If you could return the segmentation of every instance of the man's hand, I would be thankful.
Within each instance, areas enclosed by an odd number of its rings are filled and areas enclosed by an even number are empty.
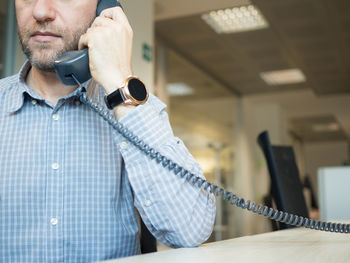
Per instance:
[[[107,94],[111,93],[121,86],[124,82],[132,73],[131,64],[132,52],[133,32],[126,16],[120,7],[116,7],[103,10],[99,17],[96,18],[91,26],[84,35],[81,36],[79,43],[79,50],[88,47],[89,51],[90,69],[93,79],[104,88]]]

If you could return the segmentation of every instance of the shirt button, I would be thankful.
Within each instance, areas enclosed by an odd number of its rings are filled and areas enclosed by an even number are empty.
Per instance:
[[[51,168],[54,170],[58,170],[59,168],[59,164],[57,163],[52,163]]]
[[[58,121],[60,117],[59,116],[58,114],[53,114],[52,116],[53,120]]]
[[[37,100],[32,99],[34,100],[31,101],[32,105],[36,105],[37,104]]]
[[[56,226],[58,223],[58,219],[56,218],[51,218],[50,223],[52,224],[50,225]]]
[[[150,207],[152,205],[152,201],[150,200],[146,200],[145,202],[145,206],[148,207]]]
[[[121,149],[126,149],[128,147],[128,143],[124,141],[120,144]]]

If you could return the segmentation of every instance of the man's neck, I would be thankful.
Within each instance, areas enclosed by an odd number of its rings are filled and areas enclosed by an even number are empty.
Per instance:
[[[50,102],[55,106],[59,99],[72,93],[78,86],[66,86],[61,83],[54,72],[44,72],[39,70],[34,67],[32,67],[27,76],[26,81],[27,84],[31,89],[35,91],[40,95],[46,100]]]

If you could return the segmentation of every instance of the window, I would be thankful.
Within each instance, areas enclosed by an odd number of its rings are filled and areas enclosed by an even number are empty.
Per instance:
[[[3,76],[3,70],[4,64],[3,57],[5,42],[4,40],[5,36],[6,15],[6,0],[0,0],[0,51],[1,49],[0,56],[0,76]]]
[[[0,0],[0,46],[1,50],[0,55],[0,77],[6,77],[17,73],[24,61],[25,57],[22,51],[18,40],[15,13],[14,0]]]

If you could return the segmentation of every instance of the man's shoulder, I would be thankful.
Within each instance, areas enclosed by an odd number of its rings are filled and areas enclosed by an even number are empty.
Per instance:
[[[10,94],[13,89],[17,86],[16,83],[18,83],[18,75],[14,75],[1,79],[0,80],[0,113],[2,113],[5,108],[7,104],[8,94]]]
[[[1,79],[0,80],[0,96],[1,96],[14,86],[18,81],[18,74],[17,74]]]

